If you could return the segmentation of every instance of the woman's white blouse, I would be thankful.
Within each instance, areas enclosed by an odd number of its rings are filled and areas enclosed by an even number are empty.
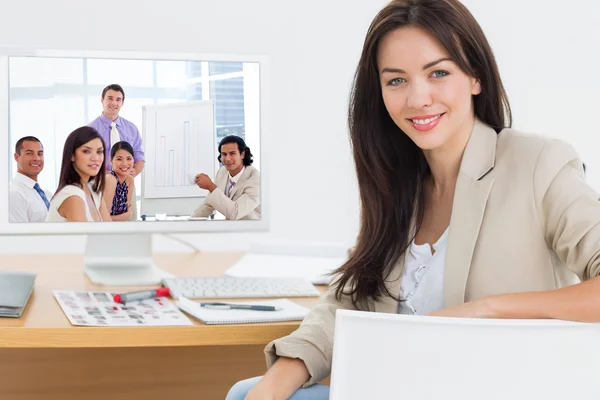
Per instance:
[[[418,245],[412,242],[405,263],[401,282],[400,299],[398,312],[401,314],[414,314],[423,315],[444,308],[444,294],[443,287],[446,252],[446,242],[448,234],[448,228],[446,230],[432,247],[434,251],[432,255],[432,250],[429,244]]]

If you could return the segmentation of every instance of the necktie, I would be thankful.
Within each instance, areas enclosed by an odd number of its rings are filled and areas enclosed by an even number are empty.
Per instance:
[[[44,192],[41,188],[39,184],[40,183],[35,183],[34,188],[38,193],[44,202],[46,206],[47,209],[49,209],[50,202],[48,200]]]
[[[110,153],[110,150],[114,144],[120,141],[120,135],[116,127],[116,123],[112,122],[110,126],[111,126],[110,137],[110,148],[108,149],[108,153]]]
[[[228,197],[232,198],[232,190],[235,185],[235,183],[231,178],[229,181],[228,193]]]

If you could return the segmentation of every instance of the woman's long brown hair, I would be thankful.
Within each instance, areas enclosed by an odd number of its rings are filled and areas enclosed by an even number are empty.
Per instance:
[[[430,171],[422,151],[413,142],[391,119],[383,101],[376,59],[378,44],[387,33],[402,27],[418,27],[433,35],[444,47],[458,66],[468,75],[478,79],[482,89],[481,93],[473,98],[475,116],[498,132],[513,123],[510,107],[492,50],[480,26],[468,10],[458,0],[394,0],[381,10],[370,25],[356,72],[350,97],[348,121],[361,201],[361,215],[360,230],[356,244],[347,262],[337,270],[340,279],[335,283],[336,297],[349,296],[355,306],[366,305],[369,300],[377,301],[381,296],[392,296],[385,284],[393,267],[400,261],[410,244],[422,221],[424,196],[423,185]]]
[[[97,139],[101,140],[104,151],[104,159],[101,164],[101,168],[98,174],[94,177],[90,177],[90,181],[93,191],[100,193],[104,191],[105,175],[105,164],[107,151],[104,140],[100,134],[93,128],[88,126],[84,126],[76,129],[68,135],[63,148],[63,152],[60,175],[59,184],[55,194],[57,194],[63,188],[68,185],[74,185],[83,189],[80,176],[77,172],[71,160],[78,148],[92,140]]]

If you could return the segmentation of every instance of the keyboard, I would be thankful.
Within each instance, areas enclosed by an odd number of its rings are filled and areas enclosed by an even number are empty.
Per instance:
[[[169,288],[171,297],[176,299],[182,296],[192,299],[217,298],[247,298],[270,297],[314,297],[320,295],[320,291],[304,278],[279,278],[257,277],[242,277],[238,278],[230,277],[193,277],[189,278],[175,277],[162,279],[163,286]]]

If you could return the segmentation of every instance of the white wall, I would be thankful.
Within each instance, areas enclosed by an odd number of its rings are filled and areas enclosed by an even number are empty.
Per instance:
[[[3,4],[0,13],[0,47],[37,47],[53,49],[121,50],[189,52],[223,52],[268,54],[271,59],[271,133],[274,140],[271,147],[271,233],[258,235],[270,238],[352,242],[357,232],[359,215],[358,196],[346,129],[346,109],[349,86],[369,22],[386,1],[380,0],[307,0],[300,2],[269,0],[195,0],[107,0],[100,2],[73,0],[21,0]],[[507,0],[497,1],[463,0],[479,20],[493,47],[513,106],[516,127],[567,139],[577,147],[588,165],[590,183],[600,189],[600,161],[594,156],[599,131],[594,118],[600,105],[598,97],[600,86],[597,69],[600,53],[600,3],[592,0],[573,0],[567,3],[551,0]],[[0,237],[0,252],[30,252],[32,239],[40,252],[82,252],[84,237]],[[183,236],[205,248],[244,249],[254,234],[204,234]],[[182,246],[158,235],[154,243],[158,251],[183,250]]]
[[[520,129],[564,139],[574,145],[588,168],[588,182],[600,192],[600,157],[596,156],[600,148],[600,126],[596,119],[600,110],[600,76],[598,70],[600,66],[600,2],[596,0],[572,0],[567,2],[556,0],[508,0],[496,1],[462,0],[482,25],[497,57],[501,74],[513,108],[514,126]]]

